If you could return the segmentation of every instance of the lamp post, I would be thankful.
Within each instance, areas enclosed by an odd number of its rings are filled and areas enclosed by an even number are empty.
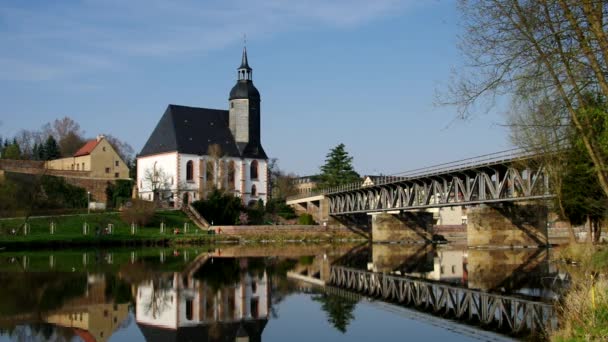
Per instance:
[[[90,214],[90,194],[91,194],[89,190],[87,193],[87,214]]]

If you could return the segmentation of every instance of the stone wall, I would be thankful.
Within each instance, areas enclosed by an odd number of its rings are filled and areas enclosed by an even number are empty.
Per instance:
[[[44,161],[16,160],[0,160],[0,171],[26,174],[41,175],[43,174],[62,178],[69,184],[80,187],[91,193],[91,201],[107,203],[106,188],[109,183],[115,183],[115,180],[109,179],[89,178],[90,172],[86,171],[58,170],[49,170],[44,168]]]
[[[424,243],[432,240],[432,234],[431,232],[433,220],[433,214],[426,212],[407,212],[397,215],[384,213],[372,214],[372,238],[373,242],[395,242],[418,243]]]
[[[268,240],[284,237],[300,237],[309,239],[322,238],[344,238],[348,239],[353,238],[359,239],[362,237],[345,228],[337,227],[326,227],[314,225],[253,225],[251,226],[213,226],[212,228],[216,234],[254,238],[263,237]]]
[[[547,207],[539,205],[530,205],[504,204],[493,206],[481,206],[468,209],[467,236],[467,242],[469,246],[476,246],[489,247],[500,246],[523,247],[534,247],[548,245],[547,230]]]

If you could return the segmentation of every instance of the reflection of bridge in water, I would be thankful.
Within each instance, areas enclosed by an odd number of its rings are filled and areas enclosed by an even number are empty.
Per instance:
[[[303,270],[295,269],[287,275],[290,279],[302,281],[301,285],[320,288],[327,293],[338,291],[344,296],[357,300],[362,295],[382,303],[391,303],[424,312],[421,319],[428,320],[428,314],[477,326],[481,326],[511,334],[545,331],[547,327],[555,327],[558,319],[552,303],[543,300],[556,298],[550,283],[557,277],[557,272],[549,266],[547,250],[462,250],[445,248],[435,249],[430,246],[372,245],[357,247],[354,253],[348,253],[322,267],[316,261]]]
[[[551,304],[529,300],[517,297],[493,294],[477,290],[473,290],[435,282],[405,277],[401,277],[338,266],[332,266],[330,278],[328,284],[334,286],[362,293],[389,301],[393,301],[418,308],[448,318],[460,319],[509,330],[514,333],[518,333],[522,331],[542,331],[547,326],[556,325],[556,312]]]

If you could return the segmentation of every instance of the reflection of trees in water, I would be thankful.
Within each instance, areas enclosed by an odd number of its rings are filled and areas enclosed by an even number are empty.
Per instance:
[[[162,312],[166,310],[171,299],[170,291],[173,286],[173,281],[170,274],[169,276],[160,276],[151,280],[152,284],[151,289],[151,293],[149,297],[149,301],[143,306],[147,314],[151,314],[153,318],[158,318]]]
[[[69,329],[54,326],[54,325],[43,323],[32,323],[34,324],[22,325],[18,325],[6,332],[12,341],[26,342],[31,341],[47,341],[64,342],[71,341],[74,336],[73,331]]]
[[[357,302],[349,299],[334,295],[324,293],[319,295],[311,296],[312,300],[321,303],[321,307],[327,314],[328,321],[338,330],[343,333],[345,333],[349,324],[354,318],[353,312],[356,306]]]
[[[66,300],[83,295],[87,287],[87,281],[86,274],[72,273],[0,273],[0,280],[0,315],[4,315],[8,316],[23,313],[44,312],[53,310],[62,306]]]

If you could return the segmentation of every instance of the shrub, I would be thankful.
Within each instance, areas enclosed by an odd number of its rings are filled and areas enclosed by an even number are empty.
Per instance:
[[[192,202],[192,205],[199,213],[202,216],[209,222],[215,225],[232,225],[238,222],[239,216],[243,208],[240,199],[216,189],[211,192],[206,200]]]
[[[301,214],[298,219],[298,224],[303,225],[314,225],[315,223],[315,222],[311,214]]]
[[[155,213],[155,203],[146,201],[139,199],[133,199],[130,203],[126,205],[125,209],[121,213],[121,218],[124,222],[128,224],[135,223],[140,226],[144,226],[150,222],[153,218]]]

